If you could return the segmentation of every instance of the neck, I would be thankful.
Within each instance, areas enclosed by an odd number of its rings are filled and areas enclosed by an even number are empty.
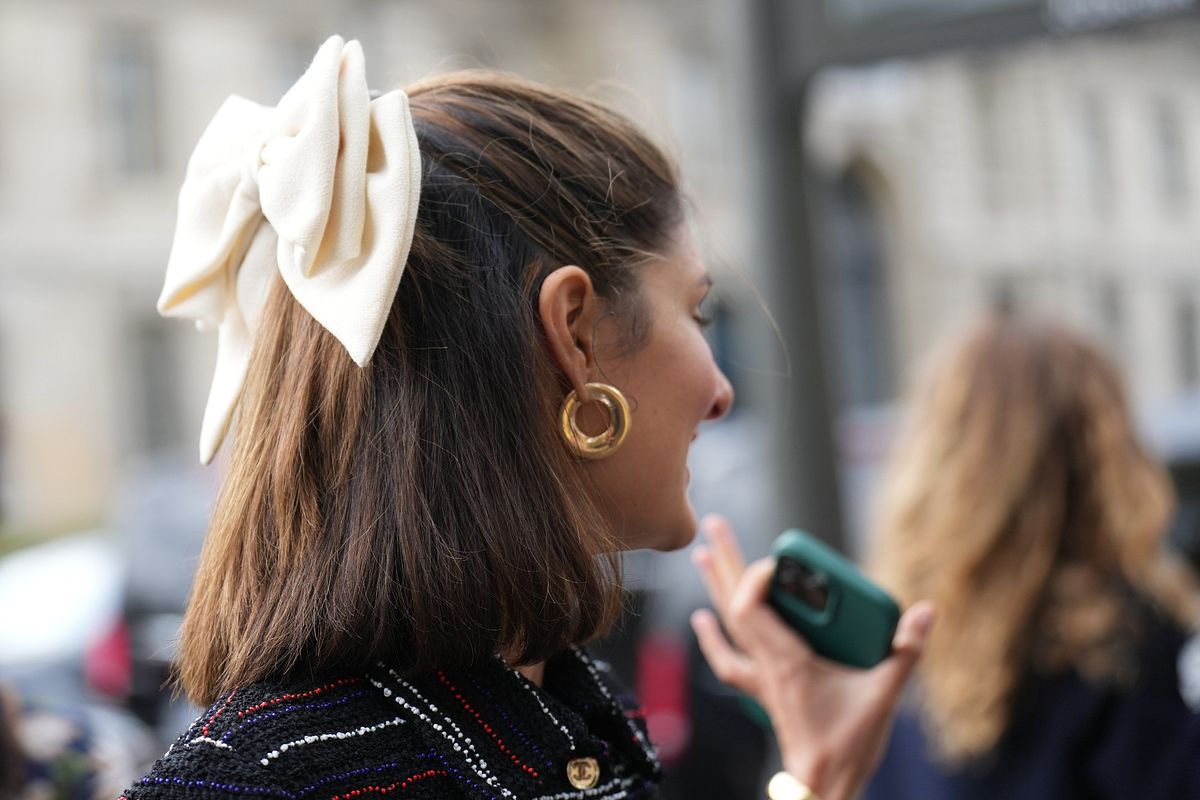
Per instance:
[[[533,664],[518,666],[516,670],[534,684],[541,687],[543,682],[545,667],[545,662],[544,661]]]

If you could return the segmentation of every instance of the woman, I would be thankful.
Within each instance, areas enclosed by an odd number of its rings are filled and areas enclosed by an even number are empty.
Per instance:
[[[680,548],[692,538],[696,522],[686,498],[686,453],[700,423],[726,414],[733,397],[704,340],[702,305],[711,283],[688,234],[674,165],[625,119],[587,100],[490,72],[454,74],[368,99],[359,44],[333,37],[275,110],[232,97],[211,123],[190,163],[160,310],[199,320],[221,331],[217,371],[202,430],[202,458],[212,458],[237,406],[237,435],[200,564],[182,634],[179,681],[191,698],[210,707],[127,798],[251,795],[294,797],[651,797],[660,769],[636,712],[578,646],[606,630],[620,606],[618,552],[629,547]],[[743,569],[730,533],[714,520],[713,547],[700,558],[735,643],[726,640],[709,614],[696,625],[720,674],[759,697],[779,722],[784,761],[796,780],[827,798],[852,797],[875,762],[896,697],[918,653],[931,612],[924,605],[910,613],[896,638],[897,655],[873,673],[847,673],[817,662],[762,604],[769,564]]]
[[[951,343],[917,396],[908,428],[896,447],[885,488],[875,560],[881,580],[902,598],[931,597],[941,610],[919,671],[918,719],[903,716],[867,798],[957,798],[1200,798],[1200,721],[1181,701],[1175,663],[1189,626],[1198,620],[1188,578],[1164,556],[1161,543],[1174,506],[1169,480],[1135,435],[1119,373],[1099,350],[1061,327],[999,317],[985,320]]]

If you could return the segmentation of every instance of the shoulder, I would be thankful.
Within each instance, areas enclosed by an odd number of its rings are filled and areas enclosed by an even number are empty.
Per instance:
[[[1168,794],[1166,787],[1191,786],[1193,791],[1200,791],[1200,763],[1194,756],[1200,748],[1200,716],[1188,702],[1188,683],[1196,678],[1188,675],[1187,656],[1189,651],[1187,634],[1175,626],[1164,624],[1151,629],[1139,653],[1140,661],[1137,681],[1129,690],[1116,694],[1111,703],[1091,768],[1106,785],[1123,786],[1142,796],[1196,796]],[[1148,792],[1146,786],[1164,787],[1160,793]]]
[[[1144,609],[1140,616],[1138,634],[1127,643],[1132,670],[1125,680],[1092,681],[1075,671],[1031,680],[1022,712],[1004,740],[1005,752],[1019,756],[1009,760],[1017,765],[1035,760],[1039,751],[1060,753],[1060,761],[1071,764],[1076,782],[1109,788],[1119,795],[1153,798],[1177,796],[1175,786],[1200,786],[1200,764],[1193,755],[1200,746],[1200,718],[1185,702],[1179,659],[1187,641],[1187,633],[1170,620]]]
[[[368,673],[283,684],[256,684],[241,688],[221,698],[195,720],[146,775],[123,795],[130,800],[149,798],[208,798],[236,796],[297,798],[321,789],[322,796],[339,797],[427,784],[407,797],[455,797],[450,786],[434,786],[445,774],[406,729],[407,716]]]
[[[480,666],[414,674],[383,664],[359,676],[281,686],[253,685],[229,694],[200,716],[150,772],[126,792],[127,800],[248,796],[306,800],[315,796],[343,800],[365,795],[402,793],[408,800],[466,798],[568,800],[630,800],[654,796],[660,770],[640,719],[602,669],[582,653],[572,650],[547,669],[547,688],[537,687],[495,658]]]

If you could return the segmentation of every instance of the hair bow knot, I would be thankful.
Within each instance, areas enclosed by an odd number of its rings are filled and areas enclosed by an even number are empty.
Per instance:
[[[412,244],[420,192],[420,155],[406,95],[398,90],[370,99],[361,45],[333,36],[322,45],[307,71],[273,109],[233,95],[226,100],[205,130],[192,155],[180,194],[176,230],[158,310],[164,315],[193,319],[201,329],[218,329],[217,363],[201,430],[200,457],[208,463],[222,442],[244,383],[254,335],[276,269],[300,305],[337,338],[357,365],[364,366],[377,346]]]

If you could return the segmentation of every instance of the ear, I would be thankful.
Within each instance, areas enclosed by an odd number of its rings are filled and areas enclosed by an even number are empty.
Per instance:
[[[595,342],[596,324],[603,309],[603,304],[586,272],[578,266],[568,265],[557,268],[545,278],[540,289],[538,307],[545,336],[553,358],[580,398],[586,398],[585,385],[595,371]]]

